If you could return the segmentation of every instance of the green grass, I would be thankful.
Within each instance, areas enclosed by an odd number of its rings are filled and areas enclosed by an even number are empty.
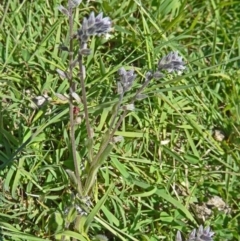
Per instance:
[[[110,121],[112,107],[117,102],[116,85],[118,69],[123,66],[127,69],[134,68],[138,74],[132,90],[123,99],[126,104],[143,82],[145,73],[149,70],[156,70],[158,60],[171,51],[179,51],[187,65],[187,69],[181,76],[166,74],[164,79],[151,81],[144,92],[148,97],[135,103],[135,111],[128,113],[117,133],[124,137],[124,141],[115,145],[100,169],[90,195],[92,205],[88,207],[77,194],[73,160],[69,132],[69,104],[56,98],[55,93],[65,94],[69,92],[69,83],[58,76],[56,69],[65,70],[68,66],[66,53],[59,50],[60,43],[68,44],[68,21],[56,8],[59,3],[55,0],[23,1],[3,1],[0,8],[0,164],[0,240],[63,240],[62,235],[68,240],[94,240],[98,234],[105,235],[110,240],[174,240],[178,229],[186,237],[189,232],[201,224],[210,226],[215,233],[215,240],[240,240],[239,168],[240,164],[240,107],[239,103],[240,89],[240,50],[239,31],[240,7],[238,1],[196,0],[187,1],[167,0],[84,1],[76,10],[74,17],[74,29],[79,28],[83,18],[92,11],[96,13],[102,12],[114,22],[114,31],[108,39],[94,37],[91,42],[92,54],[85,59],[87,97],[91,123],[95,133],[94,153],[98,152],[104,134]],[[84,119],[76,128],[77,157],[81,164],[81,179],[85,180],[89,173],[87,161],[88,148],[85,142],[87,135]],[[197,214],[197,206],[203,206],[214,196],[219,196],[227,205],[222,211],[212,205],[210,216]],[[48,105],[35,111],[30,106],[32,96],[39,96],[46,91],[51,98]],[[217,141],[212,134],[214,129],[223,131],[226,137],[222,142]],[[88,214],[83,216],[78,215],[75,204],[86,208]],[[77,69],[73,69],[74,80],[79,82]],[[78,84],[77,92],[81,97],[81,89]],[[73,47],[77,54],[78,43]],[[84,107],[79,105],[81,115]]]

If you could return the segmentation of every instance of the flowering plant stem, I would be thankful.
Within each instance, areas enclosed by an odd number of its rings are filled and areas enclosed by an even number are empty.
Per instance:
[[[116,110],[114,110],[112,119],[110,124],[109,129],[110,130],[112,129],[114,124],[117,117],[117,115],[120,109],[124,94],[124,93],[123,91],[120,95],[120,96],[115,108],[114,109]]]
[[[74,116],[73,109],[73,98],[71,93],[74,91],[73,74],[73,65],[72,67],[73,59],[73,38],[72,40],[73,32],[73,18],[72,9],[70,5],[70,0],[69,3],[68,9],[69,13],[69,84],[70,90],[69,101],[69,105],[70,125],[70,137],[71,141],[72,153],[74,164],[75,174],[77,181],[77,189],[79,194],[81,195],[82,193],[82,185],[80,177],[79,166],[76,154],[75,134]]]
[[[98,153],[94,159],[93,164],[93,165],[96,164],[99,158],[106,148],[108,144],[121,124],[126,115],[128,111],[126,108],[116,124],[112,131],[110,130],[111,131],[107,139],[103,144],[100,149]],[[149,83],[150,82],[150,78],[149,80],[145,81],[145,83],[139,88],[134,96],[131,101],[130,104],[133,104],[136,100],[138,96]]]
[[[101,146],[91,165],[89,174],[85,183],[84,188],[84,195],[87,195],[94,183],[95,177],[96,179],[97,172],[100,167],[105,159],[109,154],[112,149],[113,145],[110,143],[115,133],[121,124],[123,120],[128,112],[128,111],[126,108],[113,129],[112,128],[114,122],[116,117],[116,113],[114,113],[114,117],[111,123],[111,128],[108,129],[106,133],[106,138],[104,138],[104,141]],[[148,78],[144,83],[137,91],[130,103],[133,104],[136,100],[138,96],[150,82],[151,78]],[[123,93],[122,93],[119,100],[119,103],[116,109],[118,111],[120,107],[121,102],[123,98]]]
[[[86,125],[87,133],[88,137],[88,141],[87,146],[89,147],[88,149],[89,159],[90,163],[92,161],[93,153],[93,147],[92,149],[93,144],[93,140],[91,128],[89,118],[87,103],[86,91],[84,82],[86,73],[85,72],[85,67],[83,64],[83,57],[81,53],[81,51],[79,51],[78,55],[79,73],[80,80],[82,93],[82,102],[83,102]],[[85,48],[86,43],[84,43],[80,42],[80,50]]]

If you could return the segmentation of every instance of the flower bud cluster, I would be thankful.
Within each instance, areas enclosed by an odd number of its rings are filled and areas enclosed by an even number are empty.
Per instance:
[[[119,80],[121,88],[118,89],[118,94],[124,93],[130,90],[134,81],[136,77],[135,73],[134,75],[134,70],[131,70],[127,71],[123,68],[125,67],[121,67],[118,71],[118,73],[120,77],[120,82]]]
[[[110,32],[111,28],[111,24],[112,24],[109,17],[107,17],[103,18],[103,13],[98,14],[95,18],[95,16],[94,12],[91,12],[89,16],[89,18],[84,18],[83,21],[82,26],[78,31],[78,36],[81,41],[85,43],[87,42],[90,36],[101,35]]]
[[[196,229],[193,230],[189,236],[190,237],[186,240],[189,241],[213,241],[213,237],[212,237],[214,234],[214,232],[210,231],[210,227],[206,227],[204,230],[202,225],[201,224],[197,231],[196,230]],[[177,232],[176,241],[182,241],[182,238],[180,233],[179,231]]]
[[[170,73],[175,71],[179,74],[181,74],[184,69],[186,69],[185,64],[182,60],[182,57],[178,55],[178,54],[177,50],[176,52],[171,52],[166,56],[159,60],[158,65],[158,70],[160,70],[160,71],[164,69],[168,71]]]

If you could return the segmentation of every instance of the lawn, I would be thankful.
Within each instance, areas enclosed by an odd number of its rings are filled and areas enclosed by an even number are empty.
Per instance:
[[[3,0],[0,4],[0,209],[0,240],[13,240],[40,241],[44,240],[119,241],[158,241],[162,240],[191,241],[240,240],[240,61],[240,3],[236,0],[190,0],[99,0],[95,1],[79,0],[60,1],[52,0]]]

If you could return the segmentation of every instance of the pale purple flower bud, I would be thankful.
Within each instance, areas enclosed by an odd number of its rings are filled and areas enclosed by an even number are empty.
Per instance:
[[[81,37],[81,39],[84,43],[88,41],[89,38],[87,34],[83,34]]]
[[[182,241],[182,239],[180,231],[178,231],[176,237],[175,241]]]
[[[103,13],[102,12],[100,13],[96,16],[95,21],[97,23],[101,21],[103,16]]]
[[[126,71],[122,66],[118,71],[118,73],[120,76],[125,75],[126,75]]]
[[[87,34],[87,35],[91,36],[95,34],[96,30],[94,26],[93,26],[89,28],[88,27]]]
[[[87,18],[85,18],[83,19],[82,28],[82,32],[85,33],[87,31],[88,27],[88,22]]]
[[[88,20],[88,27],[90,27],[94,26],[95,22],[95,16],[94,12],[91,12],[89,17]]]
[[[74,8],[78,6],[82,1],[83,0],[69,0],[70,2],[69,1],[70,5],[68,5],[72,8]]]
[[[152,71],[148,71],[145,75],[145,81],[151,81],[149,80],[153,79],[153,75]]]
[[[162,72],[157,71],[153,73],[153,78],[158,79],[160,79],[164,77],[164,74],[160,73]]]
[[[69,12],[66,8],[61,5],[57,6],[57,7],[59,11],[67,16],[69,16]]]
[[[57,72],[62,79],[68,79],[68,75],[67,72],[65,72],[59,69],[56,69]]]

